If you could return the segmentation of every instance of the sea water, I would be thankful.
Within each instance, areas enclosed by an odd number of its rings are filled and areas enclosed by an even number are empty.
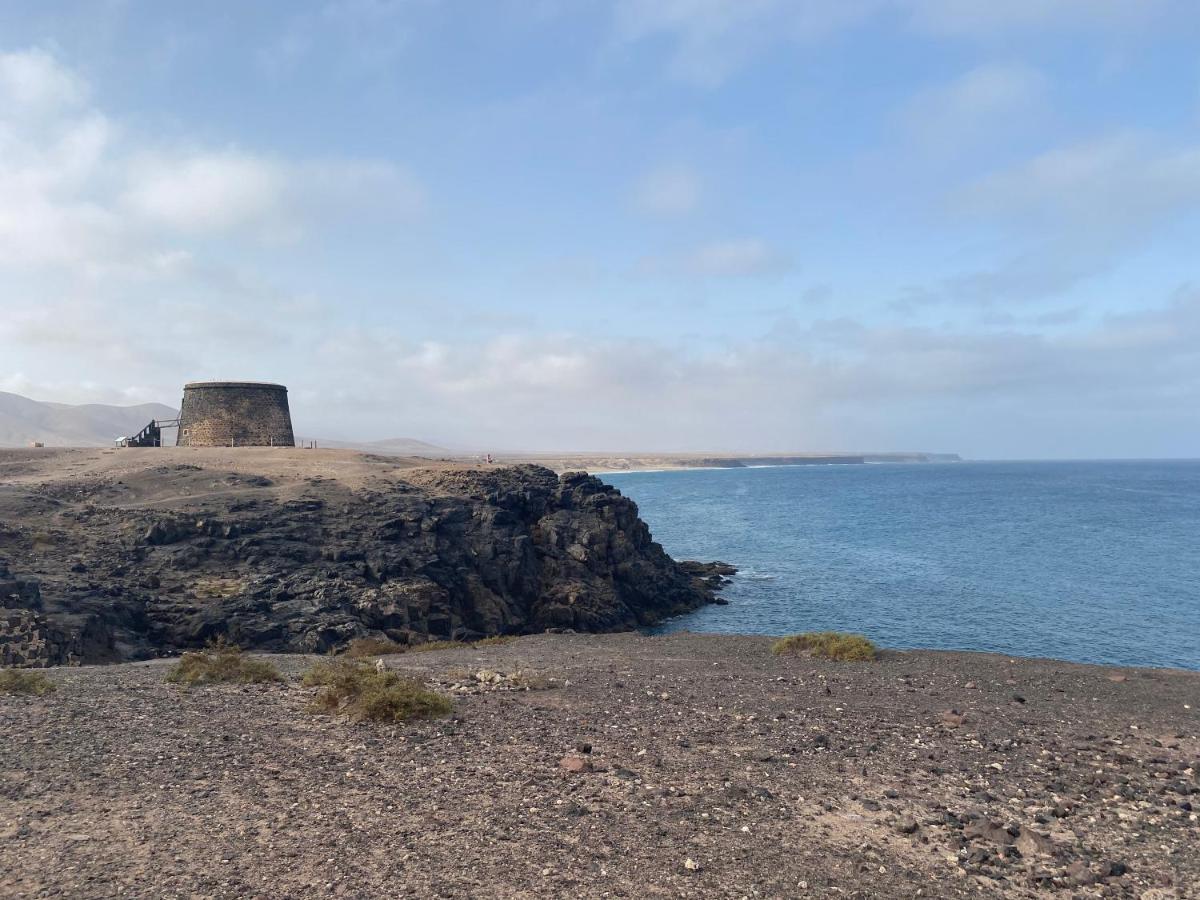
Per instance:
[[[778,634],[827,629],[861,631],[885,647],[977,650],[1096,663],[1200,668],[1200,461],[1125,461],[844,465],[689,470],[602,475],[638,504],[656,539],[677,559],[726,560],[741,570],[724,593],[729,602],[669,621],[661,630]]]

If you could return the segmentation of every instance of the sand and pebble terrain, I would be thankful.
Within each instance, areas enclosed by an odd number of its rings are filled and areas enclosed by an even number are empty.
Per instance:
[[[964,653],[888,653],[876,662],[851,664],[772,655],[764,637],[536,634],[504,645],[389,656],[385,665],[413,674],[454,698],[450,717],[401,725],[354,724],[308,711],[311,692],[297,678],[317,658],[273,656],[289,678],[282,685],[184,688],[163,683],[168,661],[47,670],[59,689],[47,698],[0,697],[0,895],[7,897],[991,897],[1194,897],[1200,880],[1200,721],[1200,672],[1115,669]],[[506,674],[536,672],[553,685],[537,690],[511,689]]]

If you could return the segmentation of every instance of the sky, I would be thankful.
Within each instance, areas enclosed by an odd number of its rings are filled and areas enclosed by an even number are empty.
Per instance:
[[[1200,5],[1193,0],[401,0],[262,0],[257,3],[9,0],[0,5],[0,389],[56,402],[178,403],[185,381],[247,379],[286,383],[299,436],[365,440],[410,437],[468,450],[949,451],[977,458],[1200,457]]]

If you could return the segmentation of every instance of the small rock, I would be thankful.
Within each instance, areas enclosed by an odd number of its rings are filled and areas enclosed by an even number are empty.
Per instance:
[[[683,865],[686,870],[692,872],[697,872],[701,870],[701,865],[689,857],[684,861]]]
[[[561,758],[558,765],[564,772],[575,774],[588,772],[592,771],[592,764],[589,760],[577,755],[568,755]]]
[[[1015,842],[1016,847],[1023,857],[1032,857],[1039,854],[1052,854],[1054,850],[1054,845],[1050,838],[1033,830],[1023,827]]]
[[[1092,884],[1096,880],[1094,875],[1087,864],[1081,860],[1076,860],[1069,865],[1065,870],[1065,874],[1072,884],[1078,886],[1084,886]]]
[[[1101,878],[1117,878],[1125,876],[1128,872],[1128,868],[1125,863],[1117,861],[1108,861],[1101,866]]]
[[[979,838],[1005,846],[1013,844],[1013,836],[1004,828],[986,819],[979,819],[965,826],[963,833],[965,839]]]
[[[895,823],[894,828],[898,833],[906,835],[914,834],[919,828],[919,826],[915,819],[910,816],[906,816],[901,818]]]

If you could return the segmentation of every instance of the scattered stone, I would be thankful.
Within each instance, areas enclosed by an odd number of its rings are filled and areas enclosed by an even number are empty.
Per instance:
[[[1005,828],[985,818],[981,818],[970,823],[963,829],[963,837],[967,839],[983,839],[1004,846],[1014,844],[1014,836]]]
[[[896,831],[901,834],[910,835],[918,831],[919,825],[915,819],[910,816],[906,816],[898,819],[894,826]]]
[[[1015,844],[1016,848],[1023,857],[1032,857],[1039,854],[1048,855],[1053,854],[1055,849],[1054,843],[1050,838],[1031,829],[1023,827],[1016,839]]]
[[[1093,884],[1097,878],[1090,868],[1087,863],[1082,860],[1075,860],[1065,869],[1065,876],[1074,886],[1085,886]]]
[[[581,756],[575,755],[568,755],[561,758],[558,765],[563,771],[573,774],[584,773],[592,771],[593,767],[591,761]]]
[[[1108,861],[1101,865],[1100,878],[1121,878],[1128,874],[1128,868],[1125,863],[1117,861]]]

